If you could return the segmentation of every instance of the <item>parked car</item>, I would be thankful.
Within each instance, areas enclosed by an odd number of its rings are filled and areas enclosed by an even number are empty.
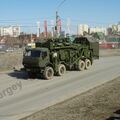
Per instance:
[[[9,52],[13,52],[14,50],[14,48],[10,48],[12,47],[8,48],[4,51]]]

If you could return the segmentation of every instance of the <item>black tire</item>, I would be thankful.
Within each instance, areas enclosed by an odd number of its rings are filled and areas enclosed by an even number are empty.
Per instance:
[[[90,68],[92,64],[90,60],[88,59],[86,59],[85,62],[85,69],[89,69]]]
[[[53,78],[54,74],[54,71],[52,67],[46,67],[43,75],[44,75],[44,78],[48,80]]]
[[[66,72],[66,68],[64,64],[60,64],[58,67],[58,76],[61,76],[65,74]]]
[[[83,60],[79,60],[78,65],[78,69],[79,71],[83,71],[85,68],[85,62]]]

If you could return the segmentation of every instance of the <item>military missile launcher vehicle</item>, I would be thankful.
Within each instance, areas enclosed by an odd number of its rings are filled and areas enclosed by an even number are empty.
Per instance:
[[[96,58],[99,58],[99,43],[96,41],[91,37],[77,37],[71,42],[69,38],[61,38],[51,39],[47,39],[47,41],[40,41],[35,43],[36,48],[26,48],[23,58],[23,65],[26,72],[27,70],[29,77],[34,77],[38,74],[40,74],[46,79],[51,79],[55,75],[61,76],[65,74],[66,70],[77,70],[82,71],[86,69],[89,69],[92,64],[93,64],[93,60]]]

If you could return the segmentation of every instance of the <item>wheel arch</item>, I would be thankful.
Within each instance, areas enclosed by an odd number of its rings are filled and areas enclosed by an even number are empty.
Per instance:
[[[48,63],[44,66],[47,67],[52,67],[53,69],[53,64],[52,63]]]
[[[63,61],[62,61],[58,64],[62,64],[65,65],[66,68],[66,63]]]

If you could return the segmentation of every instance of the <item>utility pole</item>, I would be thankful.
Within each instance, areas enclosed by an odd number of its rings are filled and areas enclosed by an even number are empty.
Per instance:
[[[56,24],[55,28],[56,32],[56,36],[58,37],[58,20],[59,16],[58,15],[58,11],[56,11]]]
[[[62,0],[60,4],[57,6],[56,15],[56,27],[55,25],[56,34],[57,38],[59,34],[58,26],[59,28],[58,23],[59,21],[60,23],[59,19],[60,21],[58,13],[58,9],[63,5],[66,0]],[[60,29],[61,29],[61,28],[60,27]]]

